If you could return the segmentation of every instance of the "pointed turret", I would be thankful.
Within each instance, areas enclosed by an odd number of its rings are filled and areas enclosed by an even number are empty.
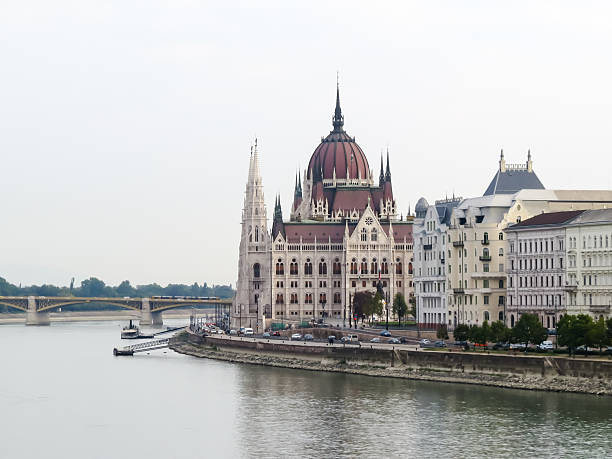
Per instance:
[[[389,151],[387,147],[387,160],[386,164],[385,181],[390,182],[391,180],[390,164],[389,159]]]
[[[284,238],[285,233],[284,232],[284,228],[281,203],[280,199],[280,195],[277,195],[275,202],[274,216],[273,218],[272,235],[274,239],[280,232]]]
[[[379,181],[379,186],[381,186],[382,187],[385,180],[385,177],[383,167],[383,155],[381,150],[380,170]]]
[[[343,117],[340,105],[339,86],[339,81],[337,81],[337,93],[335,110],[333,118],[333,122],[334,132],[344,132],[343,126],[344,124],[344,117]]]

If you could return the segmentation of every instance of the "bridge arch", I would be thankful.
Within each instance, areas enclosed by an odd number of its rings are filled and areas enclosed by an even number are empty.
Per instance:
[[[25,305],[21,305],[17,303],[13,303],[6,301],[0,300],[0,305],[3,305],[24,312],[28,312],[27,301]]]
[[[97,299],[78,299],[55,303],[51,303],[47,305],[37,306],[37,312],[41,312],[54,310],[64,306],[73,305],[94,303],[98,303],[107,305],[108,304],[120,307],[126,309],[140,311],[141,309],[139,300],[137,305],[133,305],[126,302],[122,302],[109,300],[102,300],[95,298]]]

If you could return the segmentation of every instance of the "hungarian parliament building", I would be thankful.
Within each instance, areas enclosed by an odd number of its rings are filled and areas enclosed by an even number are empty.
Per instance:
[[[315,149],[302,176],[296,177],[293,202],[288,219],[284,219],[279,197],[276,199],[271,230],[269,230],[257,143],[252,148],[243,209],[237,289],[232,312],[232,327],[248,327],[261,330],[272,322],[310,321],[314,319],[332,319],[336,322],[350,320],[352,300],[356,292],[367,290],[375,292],[379,281],[386,297],[392,300],[399,291],[408,301],[413,295],[412,275],[413,267],[412,217],[400,215],[393,193],[388,151],[385,164],[381,155],[380,173],[376,178],[363,150],[344,129],[344,117],[341,110],[338,88],[332,129]]]
[[[283,217],[280,200],[277,196],[269,231],[257,144],[252,148],[243,209],[237,289],[232,311],[232,327],[268,328],[272,322],[297,322],[326,319],[339,324],[351,319],[353,295],[362,291],[377,291],[379,281],[388,303],[400,292],[415,308],[417,324],[432,328],[461,324],[474,325],[499,320],[512,327],[523,313],[537,314],[545,326],[553,329],[564,314],[589,314],[595,319],[612,316],[612,190],[547,190],[536,175],[530,150],[524,163],[507,163],[502,150],[493,178],[482,196],[467,198],[443,198],[430,205],[424,198],[418,200],[414,213],[400,214],[393,193],[389,155],[381,159],[379,176],[375,176],[362,149],[345,130],[338,89],[332,130],[315,149],[302,176],[296,177],[293,201],[287,221]]]

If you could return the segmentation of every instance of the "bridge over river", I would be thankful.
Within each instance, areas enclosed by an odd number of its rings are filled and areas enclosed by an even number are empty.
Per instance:
[[[26,325],[49,325],[49,312],[56,310],[64,306],[75,305],[85,305],[91,303],[103,303],[139,312],[141,326],[159,326],[163,325],[161,311],[189,306],[216,308],[230,308],[233,299],[206,298],[161,298],[157,297],[149,298],[81,297],[38,297],[34,296],[24,297],[14,297],[0,296],[0,304],[26,312]]]

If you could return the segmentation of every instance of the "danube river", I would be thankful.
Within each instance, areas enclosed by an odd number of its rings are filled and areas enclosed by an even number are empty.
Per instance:
[[[23,325],[0,325],[0,458],[107,458],[300,457],[332,458],[337,457],[520,457],[610,457],[612,453],[612,398],[501,389],[474,386],[387,379],[234,364],[179,355],[167,349],[129,357],[113,357],[112,348],[120,344],[120,322],[85,322],[77,323],[56,323],[46,327],[27,327]]]

